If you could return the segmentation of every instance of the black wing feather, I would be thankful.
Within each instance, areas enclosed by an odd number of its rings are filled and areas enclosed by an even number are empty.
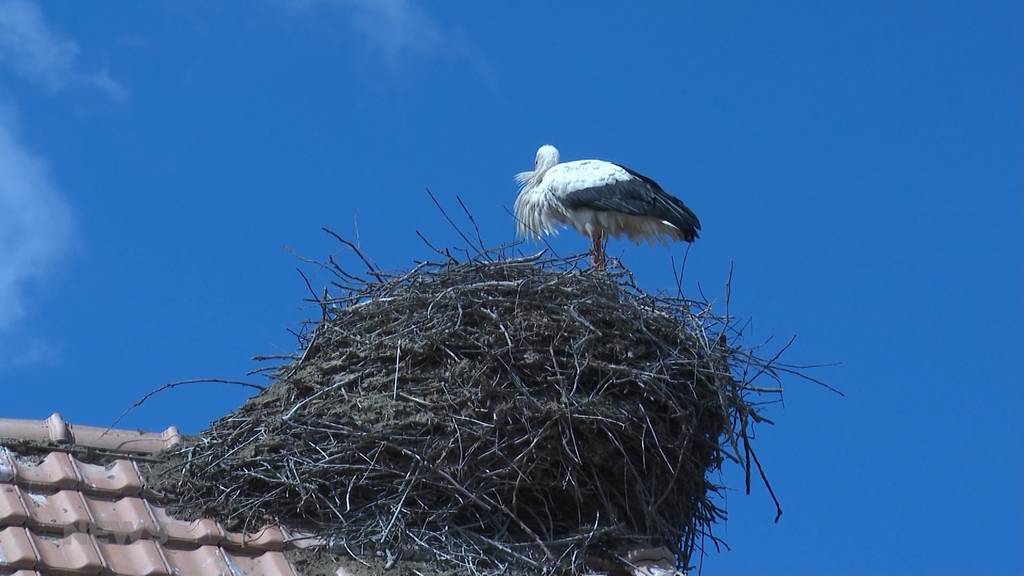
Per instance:
[[[685,240],[690,242],[699,237],[700,223],[695,213],[676,197],[666,192],[652,179],[625,166],[617,165],[627,171],[634,179],[574,191],[564,196],[563,201],[570,209],[583,208],[601,211],[615,211],[630,215],[654,217],[668,222],[680,230]]]

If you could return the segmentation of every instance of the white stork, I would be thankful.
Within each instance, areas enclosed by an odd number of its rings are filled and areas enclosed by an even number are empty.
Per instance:
[[[554,234],[558,224],[568,224],[591,239],[591,262],[596,267],[605,268],[605,246],[608,236],[619,236],[624,233],[634,242],[670,239],[692,242],[698,237],[701,226],[697,216],[681,200],[666,192],[653,180],[627,167],[602,160],[583,160],[560,163],[559,151],[552,145],[543,145],[537,150],[534,170],[517,174],[515,178],[521,185],[514,209],[519,234],[539,238],[544,234]]]

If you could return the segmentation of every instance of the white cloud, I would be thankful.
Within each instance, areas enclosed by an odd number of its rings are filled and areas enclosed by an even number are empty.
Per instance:
[[[104,93],[113,100],[122,101],[127,100],[131,95],[128,89],[122,84],[118,82],[111,77],[106,69],[99,72],[84,77],[84,80],[95,88]]]
[[[0,0],[0,63],[9,67],[21,77],[55,92],[74,84],[80,84],[94,87],[116,99],[124,99],[128,94],[127,89],[115,80],[104,70],[97,72],[82,72],[79,63],[79,47],[73,40],[61,36],[49,27],[37,5],[27,0]]]
[[[24,313],[26,296],[35,282],[39,281],[65,251],[70,241],[72,220],[69,208],[64,198],[51,181],[45,162],[27,150],[18,139],[12,115],[8,113],[0,113],[0,329],[7,328]]]
[[[497,83],[493,67],[478,46],[461,30],[445,26],[425,10],[417,0],[284,0],[288,6],[301,12],[320,6],[346,10],[351,16],[354,27],[367,42],[368,54],[388,66],[395,68],[408,64],[410,60],[426,58],[439,58],[464,62],[471,66],[476,74],[493,89]]]
[[[341,3],[353,11],[354,20],[359,30],[390,58],[413,53],[425,54],[441,52],[452,49],[446,34],[442,32],[440,25],[416,4],[410,0],[349,0]]]

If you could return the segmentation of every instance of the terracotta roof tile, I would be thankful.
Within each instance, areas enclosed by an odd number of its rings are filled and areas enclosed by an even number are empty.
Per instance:
[[[199,574],[234,576],[223,549],[212,545],[208,545],[190,549],[180,549],[172,547],[166,547],[163,552],[171,568],[172,573],[184,575]]]
[[[154,517],[152,508],[147,501],[137,497],[127,497],[116,499],[99,497],[88,495],[82,495],[90,513],[91,521],[91,531],[98,534],[107,535],[133,540],[141,538],[159,539],[163,532]]]
[[[171,576],[173,572],[159,546],[156,542],[149,540],[138,540],[129,544],[122,543],[108,542],[97,540],[97,545],[102,556],[107,562],[109,571],[114,574],[128,576]]]
[[[94,492],[121,495],[137,495],[141,493],[143,482],[140,474],[135,464],[128,460],[117,460],[110,466],[92,465],[74,461],[82,482],[80,487]]]
[[[259,532],[253,534],[231,533],[225,533],[222,545],[227,548],[241,550],[253,549],[260,550],[283,550],[285,547],[286,537],[281,529],[276,526],[267,526]]]
[[[27,529],[19,527],[8,527],[0,530],[0,568],[12,568],[16,569],[33,568],[37,565],[38,554]]]
[[[28,535],[33,541],[38,557],[38,562],[35,567],[51,570],[57,572],[69,572],[77,574],[98,574],[103,570],[104,566],[93,538],[87,533],[73,533],[64,537],[57,537],[38,534],[30,531]]]
[[[46,493],[30,491],[21,491],[22,501],[30,515],[28,524],[34,528],[65,532],[68,527],[85,528],[92,524],[91,517],[80,492],[73,490],[61,490],[53,493]]]
[[[21,496],[20,489],[13,485],[9,484],[0,484],[0,519],[8,525],[22,525],[29,518],[29,513]]]
[[[138,468],[131,460],[117,460],[107,466],[87,464],[64,452],[51,452],[37,464],[16,456],[11,450],[0,446],[0,575],[35,576],[80,575],[123,576],[296,576],[283,554],[289,535],[274,525],[253,534],[230,533],[214,520],[182,521],[170,517],[163,508],[148,500]]]
[[[62,452],[51,452],[38,464],[32,465],[15,462],[13,466],[15,471],[15,483],[31,485],[43,485],[59,489],[76,488],[80,484],[80,479],[69,455]],[[14,461],[13,455],[8,459]]]
[[[178,520],[169,516],[163,508],[154,507],[153,512],[161,528],[161,534],[171,542],[191,542],[204,545],[219,544],[224,536],[224,531],[216,521],[209,519],[202,519],[191,522]]]
[[[291,574],[292,570],[283,553],[241,554],[226,551],[225,555],[229,566],[235,570],[234,574],[259,575],[282,574]]]

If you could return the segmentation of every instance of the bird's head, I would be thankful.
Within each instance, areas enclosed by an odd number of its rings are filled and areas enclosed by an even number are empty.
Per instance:
[[[538,150],[535,159],[535,173],[542,173],[559,163],[560,159],[558,149],[549,144],[544,144]]]
[[[515,175],[515,180],[521,184],[520,192],[522,192],[533,188],[539,184],[545,173],[548,169],[559,163],[559,152],[554,146],[546,144],[538,149],[535,159],[535,169],[532,171],[521,172]]]

